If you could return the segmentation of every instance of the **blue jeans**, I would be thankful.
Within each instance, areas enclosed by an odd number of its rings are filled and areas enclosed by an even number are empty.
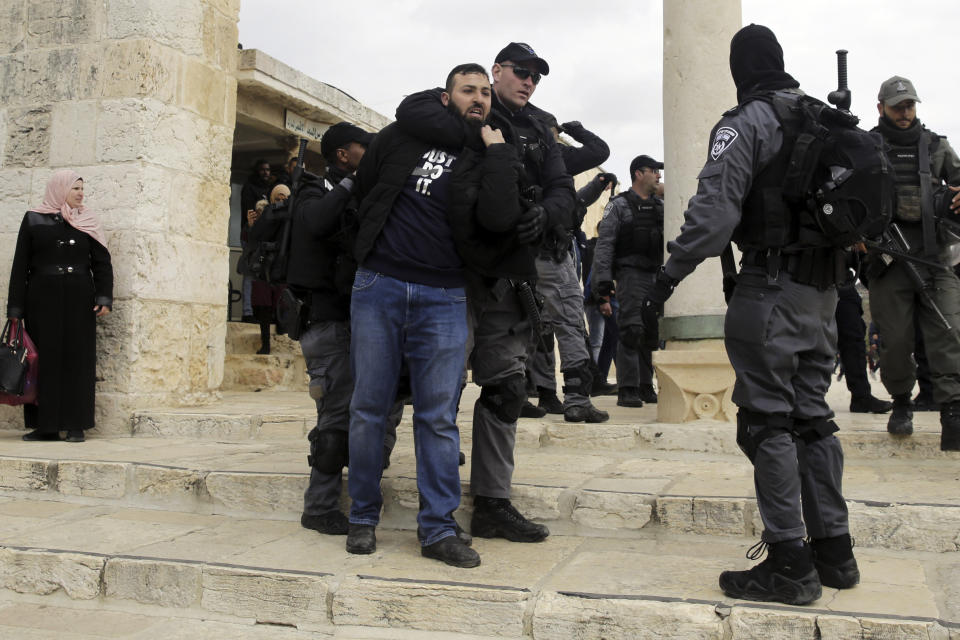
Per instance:
[[[349,520],[353,524],[378,525],[383,500],[381,489],[383,442],[387,419],[395,397],[402,363],[408,364],[413,400],[413,419],[418,488],[422,506],[417,518],[425,546],[455,534],[454,512],[460,504],[461,493],[458,463],[460,445],[456,417],[467,340],[466,295],[463,288],[441,288],[405,282],[360,267],[355,277],[351,306],[351,362],[355,381],[350,410],[349,443],[349,491],[352,501]]]

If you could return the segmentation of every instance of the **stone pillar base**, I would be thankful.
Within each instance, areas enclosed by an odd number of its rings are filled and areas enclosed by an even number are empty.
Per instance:
[[[658,382],[658,421],[666,423],[680,423],[703,419],[735,422],[737,410],[731,399],[735,376],[721,340],[704,340],[699,341],[668,342],[666,350],[654,352],[653,360]]]

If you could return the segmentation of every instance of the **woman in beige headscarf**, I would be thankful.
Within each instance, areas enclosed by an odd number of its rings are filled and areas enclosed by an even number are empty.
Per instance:
[[[24,440],[59,440],[62,430],[69,442],[83,442],[85,430],[94,427],[95,364],[96,360],[96,319],[110,312],[112,305],[113,272],[105,237],[97,215],[84,205],[84,181],[75,171],[66,169],[56,171],[48,181],[43,202],[26,213],[20,228],[10,277],[7,314],[9,318],[20,318],[37,347],[40,358],[37,405],[24,405],[25,424],[31,431],[23,436]]]
[[[275,322],[275,312],[277,303],[284,286],[273,285],[260,280],[254,280],[251,290],[251,302],[255,317],[260,327],[261,337],[261,348],[257,351],[258,355],[270,355],[270,325]],[[255,209],[248,213],[248,219],[252,228],[267,206],[285,201],[290,195],[291,191],[286,185],[278,184],[270,191],[269,202],[263,201],[258,202]]]

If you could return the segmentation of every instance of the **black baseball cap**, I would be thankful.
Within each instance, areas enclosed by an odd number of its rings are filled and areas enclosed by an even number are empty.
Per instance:
[[[633,159],[630,165],[630,174],[632,178],[635,171],[642,168],[648,168],[660,170],[664,169],[664,164],[655,160],[651,157],[647,155],[640,155]]]
[[[532,60],[536,62],[542,75],[549,75],[549,65],[544,59],[540,58],[532,48],[528,44],[524,43],[511,42],[498,53],[495,59],[496,64],[506,61],[510,61],[516,63],[520,63]]]
[[[335,124],[328,128],[321,138],[321,153],[324,158],[328,160],[332,159],[338,149],[348,146],[352,141],[367,147],[373,139],[374,135],[351,123],[347,122],[341,122]]]

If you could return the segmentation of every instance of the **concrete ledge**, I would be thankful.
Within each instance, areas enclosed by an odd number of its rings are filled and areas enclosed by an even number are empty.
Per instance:
[[[763,528],[752,495],[752,467],[740,459],[676,453],[673,460],[580,455],[579,472],[526,471],[514,482],[512,500],[522,513],[551,527],[555,533],[600,536],[636,537],[652,530],[710,535],[758,537]],[[260,466],[271,467],[275,464],[246,463],[252,470],[220,470],[234,460],[257,460],[249,447],[209,444],[211,457],[197,460],[195,469],[138,462],[83,460],[45,461],[0,457],[0,476],[16,480],[17,472],[54,479],[49,484],[11,481],[5,492],[13,497],[37,495],[86,504],[126,505],[248,518],[299,521],[309,474],[298,449],[287,457],[300,472],[259,471]],[[846,489],[852,531],[860,546],[938,552],[960,551],[960,498],[949,490],[950,472],[930,461],[910,463],[908,469],[877,463],[848,466]],[[412,528],[418,508],[416,482],[410,454],[400,454],[383,479],[384,523],[397,528]],[[468,522],[472,511],[468,469],[463,468],[461,521]],[[547,467],[564,464],[568,455],[542,453]],[[888,488],[915,486],[896,495]],[[341,508],[349,506],[345,483]],[[155,446],[152,455],[159,457],[164,448]],[[179,445],[171,450],[175,454],[183,450]]]
[[[410,630],[450,633],[442,637],[472,637],[629,640],[670,638],[749,639],[787,638],[805,640],[882,638],[951,639],[960,635],[960,621],[939,615],[930,592],[915,614],[906,614],[904,604],[882,614],[875,611],[879,603],[865,604],[881,588],[894,586],[887,582],[870,582],[843,593],[827,588],[823,598],[806,607],[733,601],[721,598],[676,596],[669,576],[660,575],[662,589],[635,594],[628,585],[620,592],[563,589],[548,584],[531,589],[469,582],[469,574],[459,571],[456,579],[389,578],[348,571],[335,574],[144,557],[108,556],[71,551],[0,548],[0,601],[5,591],[47,597],[62,589],[71,601],[100,597],[97,607],[102,611],[134,601],[150,605],[152,615],[183,610],[182,616],[216,616],[219,625],[247,622],[312,630],[347,638],[349,628],[360,627],[394,629],[401,638]],[[52,567],[79,567],[70,580],[40,576]],[[705,551],[692,542],[688,565],[696,573]],[[883,580],[897,580],[898,559],[882,568]],[[903,578],[901,597],[912,601],[911,585]],[[876,580],[881,574],[880,565],[870,564]],[[860,597],[865,607],[851,607]],[[592,581],[584,575],[584,587]],[[651,571],[658,562],[651,558]]]

